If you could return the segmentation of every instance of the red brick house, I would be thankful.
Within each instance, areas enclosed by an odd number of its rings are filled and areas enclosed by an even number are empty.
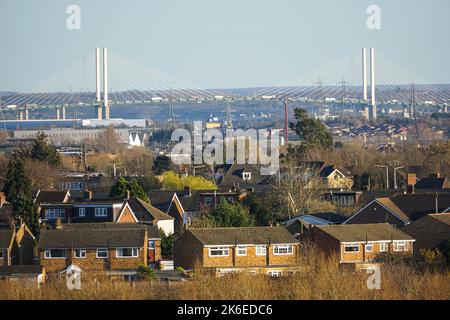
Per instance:
[[[413,256],[413,245],[415,240],[405,233],[395,228],[389,224],[383,224],[344,225],[326,225],[316,226],[311,229],[309,235],[310,239],[321,249],[329,253],[338,254],[340,264],[354,264],[375,262],[383,253],[395,253]]]
[[[283,226],[271,227],[229,228],[194,228],[188,229],[174,242],[174,265],[189,269],[203,269],[214,273],[219,276],[227,273],[236,272],[261,273],[277,276],[286,273],[294,272],[297,266],[298,250],[299,243]]]

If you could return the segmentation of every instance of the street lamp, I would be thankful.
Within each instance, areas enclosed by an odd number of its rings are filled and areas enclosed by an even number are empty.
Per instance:
[[[385,168],[386,168],[386,189],[389,190],[389,166],[387,165],[375,165],[376,167]]]
[[[394,189],[397,189],[397,184],[396,173],[398,169],[401,169],[406,167],[404,166],[400,166],[398,167],[394,167]]]

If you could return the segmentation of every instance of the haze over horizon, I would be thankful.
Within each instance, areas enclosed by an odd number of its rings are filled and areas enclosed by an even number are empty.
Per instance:
[[[3,44],[0,53],[0,91],[28,91],[48,76],[65,68],[74,61],[86,56],[93,57],[93,48],[106,46],[113,52],[129,59],[201,85],[206,88],[238,88],[271,86],[315,69],[329,63],[358,53],[362,47],[374,47],[380,55],[398,63],[407,71],[408,76],[401,74],[403,82],[409,81],[409,73],[431,83],[450,83],[449,73],[450,69],[447,55],[450,50],[450,43],[447,39],[450,23],[446,16],[450,10],[450,2],[445,0],[419,1],[371,1],[345,0],[295,1],[291,0],[271,1],[256,0],[216,2],[205,0],[169,0],[93,1],[81,0],[61,1],[1,0],[0,5],[0,34]],[[366,25],[367,15],[366,10],[371,3],[381,7],[381,30],[369,30]],[[67,7],[73,4],[81,8],[81,30],[70,30],[66,27]],[[354,67],[349,67],[350,78],[358,85],[358,54]],[[330,78],[340,78],[342,74],[330,71]],[[90,83],[94,81],[89,74],[86,87],[94,90]],[[111,85],[119,87],[112,78]],[[383,82],[383,71],[379,80]],[[60,84],[66,89],[68,84]]]

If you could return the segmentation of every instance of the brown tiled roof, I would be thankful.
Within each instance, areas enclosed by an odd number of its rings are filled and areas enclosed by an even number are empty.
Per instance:
[[[389,210],[394,213],[402,219],[406,221],[409,221],[409,217],[389,198],[380,198],[376,199],[378,202]]]
[[[63,202],[66,197],[68,191],[57,191],[49,190],[51,191],[40,190],[42,191],[38,191],[35,202],[38,204],[45,203],[52,203]]]
[[[416,239],[415,247],[418,251],[422,248],[426,248],[431,249],[438,248],[441,244],[450,240],[450,213],[446,213],[444,214],[430,214],[425,216],[418,220],[413,222],[401,229],[403,231]]]
[[[297,243],[296,239],[292,236],[286,228],[279,226],[275,227],[253,227],[231,228],[208,228],[188,229],[187,232],[191,232],[203,245],[222,245],[245,244],[284,244]]]
[[[2,230],[4,229],[0,230],[0,248],[8,248],[11,242],[11,240],[13,236],[13,231],[11,230]]]
[[[126,223],[76,223],[72,224],[64,224],[62,229],[41,230],[38,246],[39,249],[52,248],[70,248],[74,247],[83,248],[112,247],[142,247],[144,244],[146,226],[138,224]]]
[[[367,240],[369,241],[396,240],[414,240],[412,237],[388,224],[349,224],[347,225],[330,225],[316,226],[316,227],[334,238],[342,242],[363,242]]]
[[[174,218],[148,203],[134,196],[129,202],[129,204],[134,213],[136,217],[139,221],[153,221],[154,219],[158,221],[161,220],[174,220]]]

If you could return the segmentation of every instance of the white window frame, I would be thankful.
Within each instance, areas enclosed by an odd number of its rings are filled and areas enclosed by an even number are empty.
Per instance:
[[[267,254],[267,246],[265,245],[257,245],[255,250],[256,252],[256,256],[266,256]]]
[[[274,245],[273,248],[273,254],[276,255],[292,255],[293,253],[293,245]],[[283,250],[286,249],[286,252],[281,252],[280,254],[280,250]]]
[[[156,241],[154,240],[149,240],[148,243],[148,248],[152,250],[155,250],[156,248]]]
[[[75,248],[74,251],[74,257],[77,259],[85,259],[87,257],[87,253],[85,248]],[[79,251],[80,255],[77,256],[77,250]]]
[[[104,207],[99,207],[101,208],[95,208],[95,217],[107,217],[108,215],[108,208]]]
[[[97,248],[96,251],[96,258],[101,259],[107,259],[109,256],[109,252],[107,248]],[[99,251],[106,251],[106,256],[104,257],[99,256]]]
[[[373,243],[368,243],[364,245],[365,252],[373,252]],[[370,247],[370,250],[367,248]]]
[[[236,255],[239,256],[247,256],[247,247],[245,246],[237,246],[236,249]],[[244,251],[243,252],[243,253],[241,252],[240,254],[240,250]]]
[[[45,251],[44,253],[45,259],[66,259],[67,257],[67,249],[55,248],[51,248],[49,249],[45,249]],[[52,257],[51,255],[51,251],[53,250],[63,250],[65,252],[65,256],[63,257]]]
[[[270,270],[266,273],[271,277],[278,277],[282,276],[282,273],[284,273],[280,270]]]
[[[394,251],[397,252],[404,252],[408,251],[408,246],[407,241],[395,241],[394,244]],[[399,249],[399,245],[400,243],[403,248],[402,250]]]
[[[86,208],[82,207],[78,208],[78,216],[81,217],[85,217],[86,215]]]
[[[360,251],[360,245],[358,244],[344,244],[344,253],[359,253]],[[359,249],[356,251],[345,251],[347,250],[345,249],[351,247],[356,247]]]
[[[387,242],[381,242],[380,245],[380,252],[388,252],[389,250],[389,243]]]
[[[128,258],[135,258],[139,257],[139,248],[133,247],[118,247],[120,248],[116,248],[116,258],[121,258],[119,259]],[[123,254],[123,250],[126,249],[130,249],[132,254],[131,256],[124,256]],[[122,251],[122,254],[119,254],[120,251]]]
[[[225,246],[218,246],[216,247],[209,247],[208,254],[209,252],[209,257],[224,257],[229,256],[230,248]],[[212,255],[212,251],[222,251],[222,254],[218,255]],[[225,253],[226,251],[226,255]]]

